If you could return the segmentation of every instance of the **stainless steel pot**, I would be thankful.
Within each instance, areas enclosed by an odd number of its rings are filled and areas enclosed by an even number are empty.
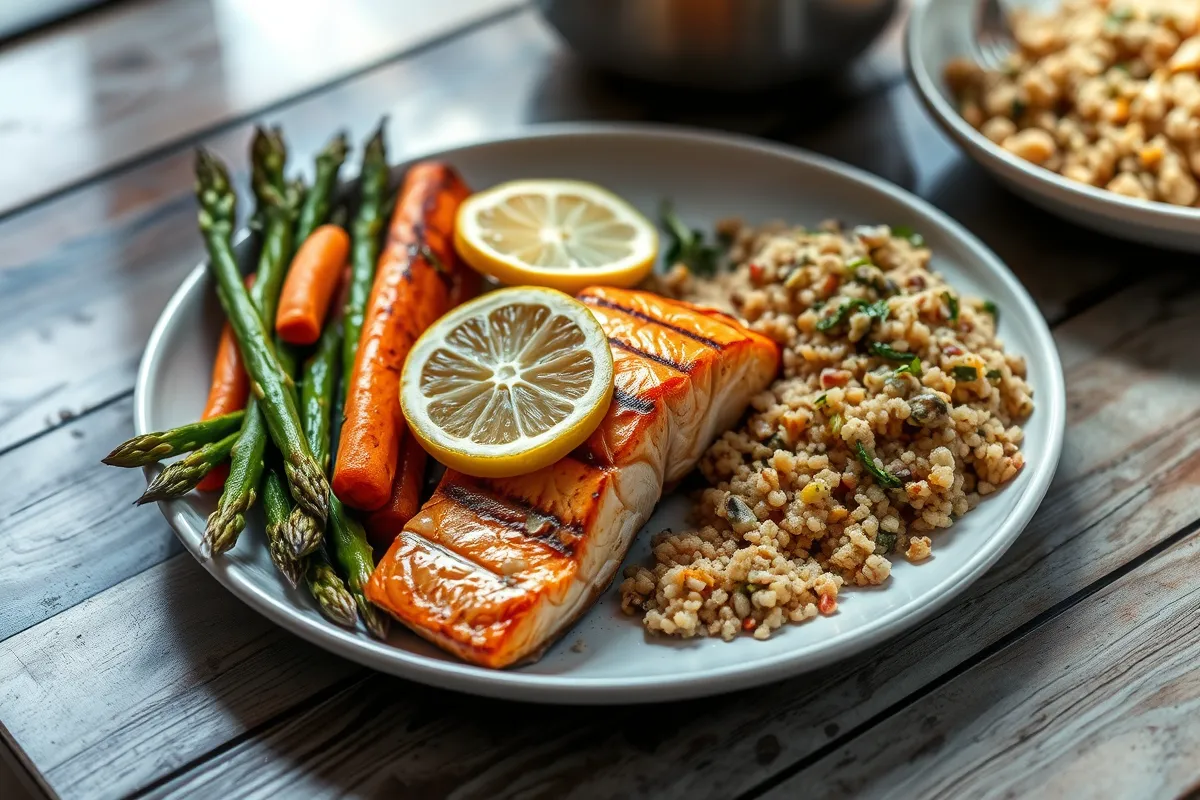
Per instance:
[[[634,78],[677,85],[724,90],[754,90],[804,78],[831,75],[846,66],[872,43],[893,16],[897,0],[536,0],[541,13],[582,59],[593,65]]]

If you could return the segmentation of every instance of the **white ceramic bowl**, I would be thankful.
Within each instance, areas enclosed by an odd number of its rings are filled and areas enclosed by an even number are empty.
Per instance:
[[[1026,355],[1037,408],[1026,428],[1026,467],[1011,484],[936,538],[933,558],[918,567],[899,559],[885,587],[844,592],[836,615],[783,629],[763,643],[747,637],[730,643],[709,639],[683,641],[647,638],[638,620],[621,615],[615,588],[609,590],[572,630],[536,664],[497,672],[456,661],[398,626],[386,644],[324,622],[304,592],[289,589],[276,574],[265,551],[261,520],[254,518],[235,549],[215,561],[201,554],[201,536],[215,497],[194,495],[162,504],[162,510],[188,550],[229,590],[275,622],[328,650],[380,670],[438,686],[487,695],[542,702],[583,703],[647,702],[719,693],[775,680],[857,654],[932,615],[991,566],[1025,527],[1050,484],[1061,449],[1065,415],[1064,381],[1052,338],[1033,302],[1008,269],[973,236],[932,206],[875,177],[806,152],[745,138],[658,127],[584,125],[533,129],[522,135],[431,154],[455,164],[474,188],[520,177],[567,177],[602,182],[650,215],[669,196],[686,222],[709,230],[719,218],[737,214],[749,221],[784,219],[808,223],[835,216],[849,223],[879,221],[909,225],[922,232],[934,251],[934,266],[966,294],[992,298],[1001,309],[1001,332],[1009,349]],[[204,266],[195,269],[168,304],[148,343],[136,385],[135,426],[140,433],[194,420],[202,410],[221,315]],[[630,560],[646,561],[649,555],[647,531],[684,525],[685,497],[665,499],[631,551]]]
[[[953,58],[972,55],[972,14],[978,0],[918,0],[911,11],[906,38],[907,61],[910,77],[927,109],[939,124],[975,160],[1014,191],[1045,210],[1105,234],[1160,247],[1200,252],[1200,209],[1134,199],[1068,179],[1015,156],[983,136],[961,117],[942,77],[946,66]]]

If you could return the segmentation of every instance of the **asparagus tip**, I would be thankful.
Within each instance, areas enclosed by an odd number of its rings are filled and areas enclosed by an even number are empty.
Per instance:
[[[290,514],[281,531],[281,540],[287,543],[290,548],[294,558],[299,559],[310,554],[319,547],[323,536],[323,525],[301,506],[297,506]]]
[[[372,603],[360,592],[355,592],[354,597],[361,618],[370,635],[377,639],[386,640],[388,635],[389,619],[379,608]]]
[[[297,588],[303,575],[305,566],[303,561],[294,558],[281,537],[281,532],[282,525],[278,525],[274,530],[268,529],[268,551],[272,561],[281,574],[293,589]]]
[[[304,454],[298,454],[293,458],[286,459],[285,470],[292,495],[298,505],[319,522],[322,529],[328,517],[330,488],[324,473],[313,458]]]
[[[352,628],[356,623],[356,601],[347,589],[344,582],[327,562],[315,561],[308,568],[307,578],[310,591],[317,602],[322,614],[336,624]]]
[[[208,518],[204,540],[211,555],[220,555],[233,547],[245,526],[245,512],[249,506],[248,498],[224,503],[224,494],[218,507]]]

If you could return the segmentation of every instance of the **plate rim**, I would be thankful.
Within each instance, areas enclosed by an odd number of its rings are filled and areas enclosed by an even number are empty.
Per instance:
[[[455,153],[509,142],[570,137],[606,137],[684,141],[746,151],[803,164],[858,185],[862,190],[880,193],[931,219],[1010,290],[1021,306],[1020,318],[1032,321],[1031,335],[1037,356],[1045,358],[1051,385],[1039,386],[1039,412],[1049,415],[1047,457],[1031,468],[1030,484],[997,527],[1009,533],[991,536],[958,571],[927,591],[931,599],[915,611],[902,605],[853,630],[831,636],[815,646],[781,653],[747,664],[719,667],[679,678],[650,677],[588,678],[489,669],[459,662],[432,659],[376,641],[300,613],[294,606],[269,596],[228,561],[209,558],[185,532],[184,499],[157,504],[183,546],[225,589],[278,625],[329,652],[383,672],[435,686],[474,694],[527,702],[588,704],[657,702],[713,695],[756,686],[824,666],[872,647],[918,625],[946,607],[1000,558],[1028,525],[1049,488],[1061,456],[1066,420],[1065,382],[1060,359],[1048,325],[1025,288],[1003,262],[970,231],[929,202],[884,179],[853,166],[795,147],[737,134],[655,123],[578,122],[528,125],[506,133],[409,156],[392,167],[397,169],[427,157],[453,158]],[[205,277],[206,261],[193,268],[171,297],[153,328],[140,361],[134,391],[134,425],[136,433],[147,433],[150,402],[148,387],[174,316]],[[144,468],[149,479],[157,473],[157,466]],[[244,230],[234,238],[239,244],[247,234]]]
[[[1128,221],[1128,215],[1135,215],[1137,225],[1187,236],[1200,224],[1200,209],[1128,197],[1075,181],[1026,161],[1005,150],[968,124],[941,95],[924,53],[917,46],[918,33],[928,24],[935,6],[949,0],[917,0],[911,9],[904,35],[905,64],[907,76],[923,106],[943,130],[964,150],[993,173],[1017,183],[1025,178],[1034,184],[1024,188],[1059,202],[1072,202],[1094,214]],[[1055,191],[1069,195],[1071,200],[1053,196]]]

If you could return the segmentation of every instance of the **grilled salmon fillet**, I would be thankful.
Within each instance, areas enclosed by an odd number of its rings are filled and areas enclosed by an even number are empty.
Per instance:
[[[775,344],[722,313],[638,291],[591,287],[578,295],[598,319],[610,339],[615,367],[614,398],[604,421],[584,445],[554,465],[526,475],[500,479],[474,478],[448,470],[433,496],[398,536],[375,570],[365,591],[368,598],[420,635],[471,663],[498,668],[540,656],[611,582],[636,533],[650,517],[666,485],[687,475],[716,435],[736,424],[751,397],[772,382],[780,360]]]

